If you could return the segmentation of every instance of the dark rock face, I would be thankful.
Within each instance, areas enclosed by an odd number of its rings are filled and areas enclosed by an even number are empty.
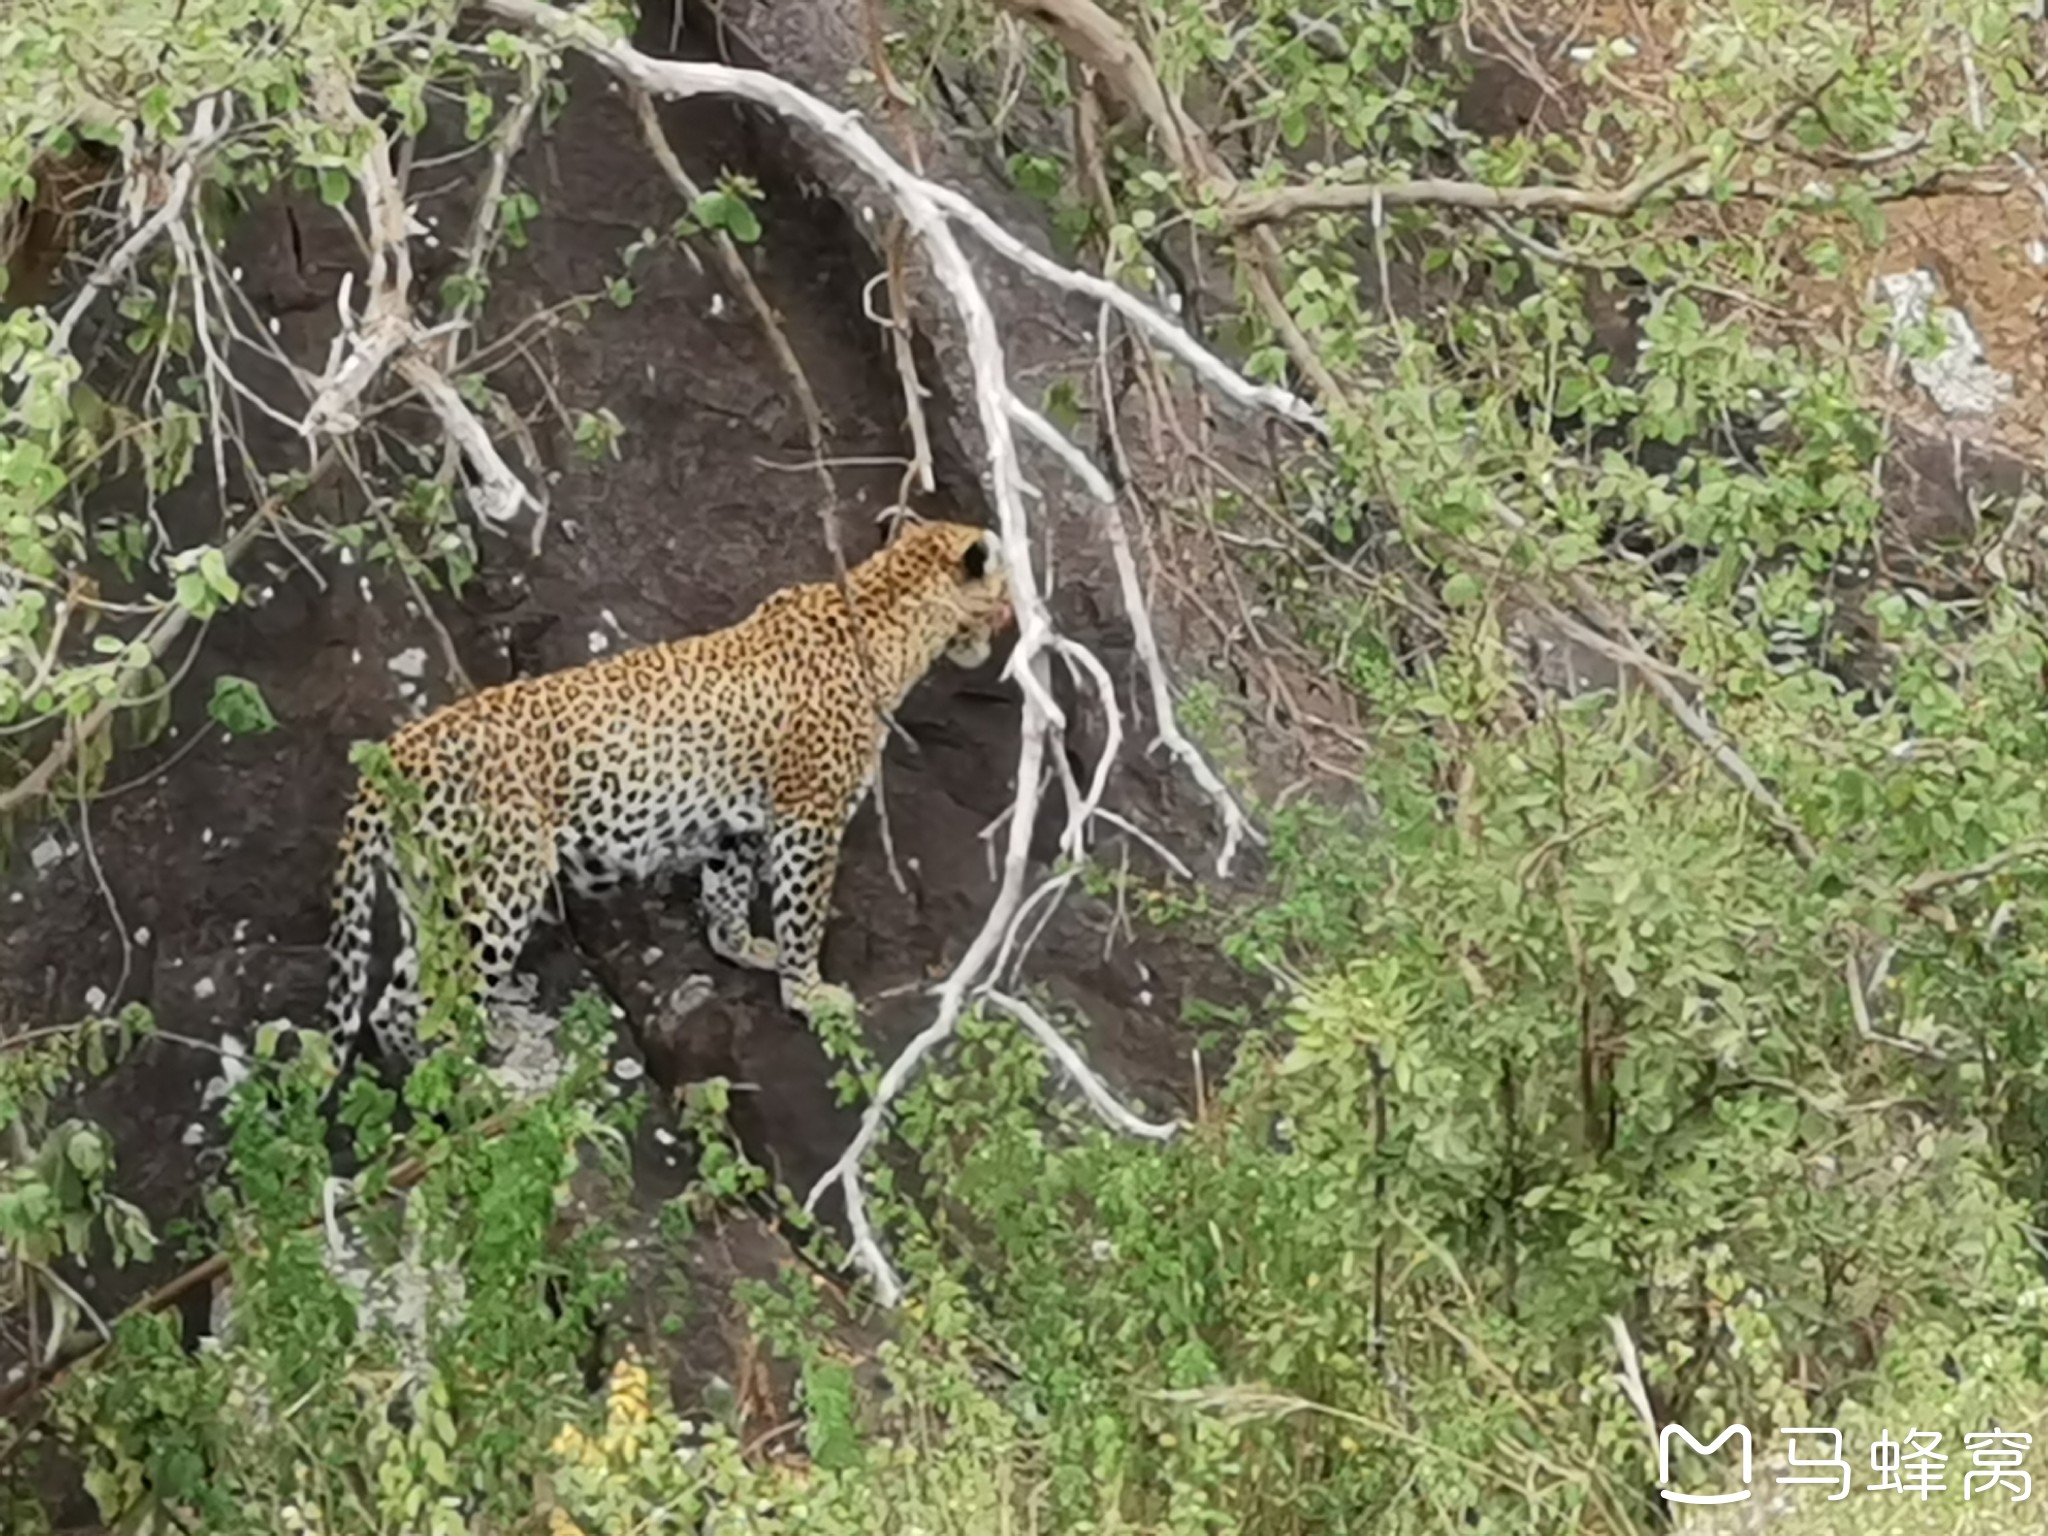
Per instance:
[[[168,738],[116,761],[120,792],[27,831],[0,877],[0,1021],[31,1028],[140,998],[167,1032],[209,1043],[269,1019],[318,1020],[332,845],[353,780],[349,747],[454,696],[449,650],[478,687],[736,619],[778,586],[831,573],[801,414],[752,316],[717,274],[671,246],[641,260],[630,307],[599,301],[582,329],[531,327],[525,368],[498,375],[533,420],[552,508],[537,556],[525,518],[507,536],[484,534],[481,576],[459,597],[420,598],[391,568],[265,543],[240,572],[264,600],[219,616],[198,639]],[[889,1054],[928,1018],[929,1001],[909,992],[960,958],[996,891],[984,829],[1008,804],[1018,748],[1018,697],[998,657],[975,674],[938,669],[899,715],[917,748],[889,747],[884,786],[904,891],[892,881],[872,805],[854,823],[839,884],[824,969],[862,997],[870,1045]],[[821,1048],[777,1002],[774,979],[726,967],[704,948],[687,889],[634,889],[571,910],[570,934],[544,930],[533,954],[555,995],[580,975],[608,988],[636,1030],[697,972],[716,988],[684,1025],[639,1042],[661,1087],[719,1073],[755,1089],[735,1096],[735,1122],[752,1152],[801,1190],[838,1155],[858,1116],[834,1105]],[[882,331],[863,317],[862,287],[877,266],[841,200],[804,191],[819,181],[787,136],[715,101],[664,106],[671,141],[700,183],[731,167],[765,186],[764,240],[745,255],[805,364],[843,458],[902,456],[902,400]],[[486,340],[568,295],[601,291],[627,242],[681,212],[619,93],[579,66],[568,112],[513,168],[544,209],[527,245],[496,273]],[[1242,996],[1244,983],[1215,953],[1140,937],[1104,945],[1111,915],[1076,897],[1040,938],[1029,970],[1088,1013],[1093,1057],[1114,1082],[1159,1108],[1188,1094],[1182,999]],[[82,1107],[116,1135],[121,1189],[159,1221],[192,1209],[207,1168],[197,1148],[216,1052],[159,1039],[97,1087]],[[231,252],[288,351],[315,370],[325,358],[341,271],[358,263],[346,233],[316,207],[279,202],[252,215]],[[1055,611],[1127,690],[1138,675],[1112,574],[1054,467],[1030,465],[1052,506]],[[1130,718],[1115,804],[1199,865],[1216,826],[1212,815],[1141,754],[1149,721]],[[925,510],[987,520],[945,384],[955,361],[925,352],[944,495]],[[876,547],[876,512],[896,499],[901,469],[885,465],[836,469],[848,558]],[[229,737],[205,716],[213,678],[228,673],[260,685],[282,728],[265,736]],[[575,459],[554,401],[569,410],[607,405],[625,427],[616,462]],[[181,540],[221,536],[206,464],[167,515]],[[181,1266],[168,1252],[145,1269],[80,1276],[108,1313]],[[1020,362],[1041,365],[1071,325],[1015,329]],[[1101,736],[1090,707],[1067,696],[1084,781]],[[466,227],[462,185],[421,206],[440,232]],[[1015,281],[998,284],[1006,326],[1029,310]],[[282,464],[305,463],[303,447],[253,433]],[[1057,793],[1040,826],[1040,857],[1049,857],[1058,825]],[[316,493],[308,519],[344,510],[336,488]],[[650,17],[643,46],[664,47],[668,21]],[[1134,846],[1131,868],[1156,873],[1156,856]]]

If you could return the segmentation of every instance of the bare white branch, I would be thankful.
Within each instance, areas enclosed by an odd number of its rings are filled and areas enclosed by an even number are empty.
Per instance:
[[[1327,440],[1328,429],[1320,414],[1296,395],[1277,386],[1252,383],[1201,344],[1182,327],[1118,285],[1100,277],[1065,267],[1038,253],[1006,231],[962,195],[947,188],[935,187],[932,194],[944,211],[961,222],[993,250],[1049,285],[1089,297],[1122,317],[1151,342],[1189,366],[1199,380],[1220,395],[1246,408],[1274,413]]]
[[[479,518],[498,526],[510,521],[525,504],[541,509],[521,478],[507,465],[491,436],[444,374],[417,351],[402,354],[395,368],[401,378],[420,393],[470,464],[479,481],[471,500]]]
[[[332,120],[367,132],[370,141],[357,172],[368,215],[369,269],[363,319],[345,345],[339,336],[326,373],[318,383],[300,430],[305,436],[353,431],[359,424],[354,408],[364,392],[389,365],[424,399],[478,478],[473,507],[480,518],[497,526],[509,521],[523,506],[542,507],[506,462],[487,430],[424,346],[441,331],[420,328],[411,311],[411,268],[409,240],[414,224],[393,168],[388,139],[357,107],[348,82],[329,75],[318,83],[321,110]],[[347,331],[349,283],[345,277],[337,302]]]
[[[183,213],[205,155],[226,136],[232,121],[232,98],[223,95],[201,99],[195,106],[193,127],[154,212],[88,277],[65,310],[52,337],[51,351],[59,354],[68,351],[73,332],[97,296],[121,280],[136,261]],[[131,176],[145,181],[150,173],[131,170]]]
[[[1168,1141],[1186,1127],[1184,1122],[1177,1121],[1163,1123],[1147,1121],[1127,1108],[1086,1064],[1075,1049],[1040,1012],[1022,1000],[990,989],[984,995],[986,1001],[1021,1023],[1067,1073],[1103,1120],[1128,1135],[1156,1141]]]
[[[1005,675],[1015,678],[1024,696],[1015,786],[997,895],[964,957],[939,987],[936,1015],[887,1067],[852,1141],[807,1197],[808,1210],[834,1187],[842,1191],[856,1264],[869,1276],[885,1306],[897,1301],[903,1288],[872,1230],[861,1184],[862,1166],[891,1110],[920,1066],[952,1036],[963,1011],[977,991],[1038,1039],[1108,1122],[1131,1134],[1162,1141],[1178,1132],[1178,1124],[1154,1124],[1130,1112],[1036,1009],[994,990],[1025,914],[1064,891],[1073,874],[1057,876],[1024,901],[1031,840],[1044,792],[1048,740],[1067,723],[1050,691],[1049,656],[1087,676],[1109,719],[1107,748],[1085,794],[1069,781],[1070,817],[1061,846],[1079,856],[1124,730],[1109,673],[1087,649],[1055,633],[1034,566],[1025,501],[1036,494],[1024,479],[1013,428],[1046,446],[1101,505],[1121,587],[1152,685],[1159,744],[1172,750],[1221,809],[1225,832],[1218,872],[1226,873],[1239,842],[1255,834],[1231,794],[1175,725],[1169,690],[1114,489],[1085,455],[1014,395],[996,319],[951,226],[964,224],[996,253],[1056,288],[1088,295],[1126,319],[1144,337],[1188,365],[1200,381],[1237,404],[1278,414],[1323,435],[1325,425],[1307,405],[1284,390],[1251,383],[1151,307],[1106,280],[1059,266],[1004,232],[966,198],[907,169],[851,114],[765,72],[714,64],[655,59],[609,36],[583,17],[537,0],[479,0],[486,13],[581,51],[632,89],[663,97],[717,96],[744,99],[811,130],[885,192],[904,230],[917,239],[960,324],[1019,634]]]
[[[1260,833],[1249,822],[1237,800],[1196,747],[1180,730],[1164,665],[1118,498],[1099,473],[1090,487],[1102,507],[1102,523],[1111,548],[1125,605],[1133,626],[1134,642],[1142,659],[1151,691],[1154,716],[1155,745],[1166,748],[1217,806],[1225,827],[1216,865],[1218,878],[1227,878],[1239,844],[1247,838],[1256,844],[1264,842]],[[1098,387],[1113,446],[1122,455],[1114,410],[1107,351],[1108,312],[1105,308],[1098,329]]]

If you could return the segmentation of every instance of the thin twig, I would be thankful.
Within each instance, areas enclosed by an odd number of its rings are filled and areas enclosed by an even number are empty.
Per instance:
[[[1867,1042],[1889,1046],[1929,1060],[1946,1061],[1945,1053],[1931,1045],[1877,1029],[1870,1013],[1869,992],[1879,985],[1889,968],[1890,954],[1888,950],[1880,960],[1875,974],[1867,983],[1853,954],[1844,959],[1844,979],[1851,1003],[1852,1015],[1860,1036]]]
[[[1607,636],[1574,621],[1555,608],[1546,607],[1545,616],[1580,642],[1634,671],[1679,725],[1700,744],[1723,773],[1739,786],[1762,809],[1801,867],[1812,868],[1818,858],[1814,846],[1778,797],[1769,789],[1732,744],[1686,699],[1672,679],[1671,670],[1634,644]]]
[[[66,309],[53,334],[50,351],[61,355],[69,350],[71,336],[96,297],[118,283],[136,261],[172,223],[182,216],[203,157],[224,138],[232,121],[232,97],[225,94],[203,98],[195,105],[193,130],[184,143],[182,155],[167,184],[161,204],[105,262],[87,278]]]
[[[463,249],[464,260],[459,291],[466,296],[482,293],[484,271],[491,253],[511,163],[524,141],[544,94],[548,63],[544,58],[528,58],[525,85],[493,137],[491,159],[477,195]],[[447,334],[439,366],[451,373],[456,371],[460,360],[460,344],[464,331],[455,331]]]
[[[1908,904],[1920,901],[1943,889],[1988,878],[2013,864],[2048,855],[2048,837],[2022,840],[1976,864],[1958,869],[1928,872],[1914,878],[1903,887],[1901,894]]]
[[[1068,1041],[1035,1008],[1018,998],[990,989],[981,994],[987,1003],[1010,1015],[1027,1029],[1068,1074],[1103,1120],[1128,1135],[1155,1141],[1170,1140],[1187,1126],[1181,1121],[1162,1123],[1148,1121],[1133,1113],[1113,1095]]]
[[[1561,212],[1622,219],[1634,214],[1646,201],[1710,163],[1716,146],[1704,143],[1648,168],[1621,187],[1607,189],[1538,185],[1499,187],[1456,179],[1426,178],[1393,182],[1306,184],[1234,194],[1225,201],[1221,215],[1226,226],[1240,229],[1285,221],[1302,215],[1423,207],[1502,213]],[[1761,126],[1740,136],[1752,144],[1766,143],[1816,100],[1838,77],[1831,74],[1820,85],[1801,93],[1769,115]]]

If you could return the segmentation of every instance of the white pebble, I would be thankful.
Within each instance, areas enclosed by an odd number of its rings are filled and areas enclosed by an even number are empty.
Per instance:
[[[87,1008],[92,1014],[99,1015],[104,1009],[107,1002],[107,995],[103,989],[97,986],[92,986],[86,991],[84,999]]]
[[[204,1001],[212,998],[218,989],[214,980],[209,976],[203,976],[194,983],[193,990],[193,995],[197,1000]]]
[[[642,1063],[636,1059],[628,1057],[617,1060],[613,1065],[613,1073],[623,1081],[629,1082],[637,1080],[645,1075],[645,1069]]]
[[[422,647],[413,647],[394,656],[387,663],[388,669],[399,676],[416,680],[423,677],[426,667],[426,653]]]

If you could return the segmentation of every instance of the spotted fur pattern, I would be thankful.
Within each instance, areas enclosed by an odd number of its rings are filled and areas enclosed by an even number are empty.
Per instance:
[[[454,869],[453,912],[475,964],[478,1001],[506,980],[557,879],[581,894],[697,868],[709,947],[730,963],[779,973],[783,1005],[805,1016],[852,999],[820,976],[819,959],[844,828],[871,783],[887,731],[873,703],[892,711],[942,654],[960,667],[980,666],[1012,614],[996,537],[957,523],[917,523],[848,574],[870,666],[861,663],[852,617],[836,581],[777,591],[738,624],[480,692],[401,729],[389,742],[395,767],[420,793],[412,808],[415,846],[439,850]],[[415,1027],[423,1009],[416,924],[397,879],[391,807],[380,788],[365,779],[348,814],[341,843],[330,944],[329,1026],[347,1047],[366,1021],[379,1056],[415,1062],[424,1053]],[[396,909],[398,951],[373,989],[376,919]],[[752,898],[763,874],[769,885],[773,938],[751,931]]]

